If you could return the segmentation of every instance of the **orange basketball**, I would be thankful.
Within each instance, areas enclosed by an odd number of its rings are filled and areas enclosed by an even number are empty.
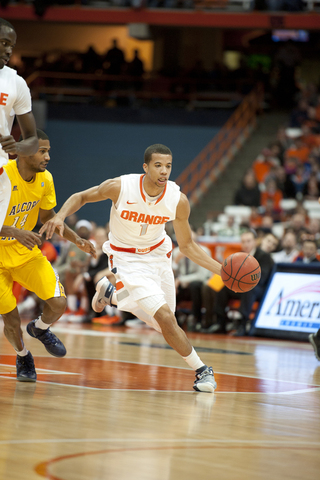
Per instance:
[[[242,252],[238,252],[229,256],[223,261],[221,273],[221,277],[225,285],[231,290],[235,292],[241,293],[249,291],[257,285],[261,276],[261,271],[259,263],[252,255]]]

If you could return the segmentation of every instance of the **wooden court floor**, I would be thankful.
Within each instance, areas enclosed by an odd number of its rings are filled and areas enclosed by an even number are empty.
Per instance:
[[[37,384],[17,382],[15,378],[15,354],[3,335],[3,324],[0,319],[0,480],[205,480],[320,480],[320,366],[309,344],[256,338],[236,338],[218,335],[188,334],[191,341],[205,363],[213,366],[218,384],[216,394],[197,393],[192,390],[194,374],[173,350],[167,347],[161,335],[148,328],[111,327],[57,323],[53,330],[65,343],[68,353],[64,359],[52,358],[39,342],[25,334],[26,344],[34,356],[38,375]]]

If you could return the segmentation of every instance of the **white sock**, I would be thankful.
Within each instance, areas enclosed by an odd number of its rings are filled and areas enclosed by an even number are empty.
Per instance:
[[[77,310],[77,300],[78,300],[76,295],[72,294],[71,294],[67,296],[67,304],[69,309],[74,312]]]
[[[186,357],[182,357],[190,367],[194,370],[196,370],[204,366],[205,365],[201,360],[197,353],[196,352],[192,346],[192,352]]]
[[[48,324],[44,323],[41,319],[41,315],[35,322],[35,327],[38,328],[39,328],[43,330],[47,330],[52,324]]]
[[[25,345],[22,351],[18,351],[16,350],[17,355],[22,356],[20,357],[25,356],[30,352],[26,349],[26,348]]]

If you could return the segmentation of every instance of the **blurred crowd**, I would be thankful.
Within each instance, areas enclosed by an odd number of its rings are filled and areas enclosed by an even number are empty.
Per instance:
[[[279,128],[277,136],[273,142],[264,148],[253,162],[251,167],[244,173],[243,179],[234,196],[234,205],[250,207],[245,218],[240,219],[248,226],[262,232],[272,231],[281,236],[289,227],[297,236],[298,244],[308,235],[314,237],[320,249],[320,233],[319,229],[320,215],[318,205],[318,199],[320,195],[320,96],[315,84],[309,84],[300,91],[297,100],[297,106],[292,111],[287,125]],[[208,235],[216,234],[223,227],[216,226],[217,220],[209,211],[207,220],[202,229],[203,234]],[[232,232],[239,233],[239,219],[231,217],[224,220],[224,236],[231,236]]]
[[[191,67],[185,68],[178,65],[167,66],[157,71],[147,72],[141,53],[138,49],[131,53],[124,50],[118,40],[114,38],[111,46],[102,55],[96,51],[93,45],[85,52],[54,50],[46,52],[38,57],[25,56],[20,59],[13,59],[11,63],[21,76],[27,79],[34,99],[39,98],[50,100],[52,95],[63,96],[66,89],[82,96],[87,94],[90,100],[96,102],[104,104],[106,97],[112,93],[113,97],[117,102],[117,95],[125,97],[130,101],[132,93],[147,92],[146,98],[154,101],[159,98],[168,99],[186,100],[196,92],[204,93],[221,92],[225,91],[238,93],[242,95],[248,94],[257,82],[263,82],[266,92],[269,87],[269,73],[259,64],[253,67],[243,60],[237,69],[230,69],[222,62],[214,61],[211,68],[206,68],[201,60],[197,59]]]
[[[212,2],[208,0],[120,0],[34,0],[33,3],[37,16],[43,16],[48,7],[56,5],[71,5],[76,4],[86,6],[90,6],[103,8],[112,7],[152,8],[194,9],[200,6],[210,8],[210,6],[217,8],[237,8],[241,7],[245,10],[256,10],[285,11],[296,12],[308,9],[308,5],[306,1],[302,0],[245,0],[241,3],[227,0],[223,0]],[[18,0],[1,0],[1,5],[4,9],[8,4],[26,3]]]

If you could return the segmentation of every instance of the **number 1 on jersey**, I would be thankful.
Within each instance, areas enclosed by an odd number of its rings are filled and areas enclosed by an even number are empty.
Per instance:
[[[148,227],[149,224],[142,224],[140,225],[141,227],[140,236],[142,236],[146,234]]]

